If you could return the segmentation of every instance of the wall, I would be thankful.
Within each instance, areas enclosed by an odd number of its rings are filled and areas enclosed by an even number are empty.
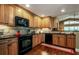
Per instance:
[[[64,30],[64,22],[59,22],[59,30],[63,32]]]
[[[54,23],[53,27],[58,29],[59,31],[59,19],[55,17],[54,18],[54,22],[52,23]]]
[[[79,53],[79,32],[74,32],[76,35],[76,49]]]
[[[1,35],[13,35],[15,32],[12,28],[6,25],[0,25],[0,33],[4,33]]]

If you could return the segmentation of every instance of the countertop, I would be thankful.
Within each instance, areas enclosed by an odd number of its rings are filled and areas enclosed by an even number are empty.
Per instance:
[[[33,35],[44,34],[62,34],[69,35],[70,34],[75,35],[75,33],[71,32],[52,32],[48,33],[36,33]]]
[[[16,36],[14,36],[8,35],[10,36],[6,36],[0,37],[0,45],[3,44],[7,44],[5,43],[9,44],[10,42],[16,40],[11,38],[16,38]]]

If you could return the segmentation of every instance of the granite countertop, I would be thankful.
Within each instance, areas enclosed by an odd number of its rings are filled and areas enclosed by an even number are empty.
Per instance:
[[[2,40],[10,38],[15,38],[17,36],[13,35],[9,35],[7,36],[2,36],[1,35],[0,40]]]
[[[16,38],[16,36],[10,35],[7,36],[1,36],[0,39],[0,44],[7,43],[10,41],[11,41],[13,40],[9,38]]]
[[[49,32],[48,34],[71,34],[76,35],[72,32]],[[47,33],[35,33],[34,35],[42,34],[46,34]]]

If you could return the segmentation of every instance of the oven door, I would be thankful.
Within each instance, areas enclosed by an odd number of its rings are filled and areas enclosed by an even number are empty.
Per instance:
[[[31,36],[24,36],[20,38],[19,43],[19,53],[21,54],[27,52],[31,49],[32,49],[32,40]]]

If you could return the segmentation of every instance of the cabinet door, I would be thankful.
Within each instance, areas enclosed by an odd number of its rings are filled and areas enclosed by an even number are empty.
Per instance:
[[[4,23],[5,19],[4,21],[4,5],[1,4],[0,7],[0,24]]]
[[[35,45],[35,36],[33,34],[32,43],[32,47],[36,46]]]
[[[34,16],[34,27],[38,27],[38,21],[37,16]]]
[[[53,44],[58,45],[59,45],[59,36],[56,34],[57,35],[53,34],[52,38],[53,36],[52,42],[53,40]]]
[[[8,45],[8,49],[9,53],[7,54],[12,55],[17,55],[18,53],[18,49],[17,42],[14,42]]]
[[[0,47],[0,55],[8,55],[8,49],[7,44],[3,43],[5,44],[1,44]]]
[[[12,26],[14,26],[14,13],[15,15],[14,9],[15,11],[14,6],[9,5],[5,5],[4,8],[4,14],[5,18],[4,16],[5,22],[5,24]]]
[[[29,17],[29,27],[34,27],[34,20],[33,15],[30,14]]]
[[[70,48],[75,48],[75,36],[69,35],[67,37],[67,47]]]
[[[15,10],[16,8],[15,12],[15,16],[23,17],[22,14],[22,9],[21,8],[16,6]]]
[[[15,21],[15,7],[13,6],[9,6],[9,16],[8,21],[8,25],[14,26],[15,24],[14,25]]]
[[[66,45],[66,36],[64,35],[60,35],[59,40],[59,46],[61,46],[65,47]]]
[[[33,46],[34,48],[37,44],[37,40],[36,35],[33,35]]]
[[[42,24],[41,23],[41,19],[42,18],[38,17],[38,27],[40,28]]]
[[[41,33],[39,36],[39,44],[42,43],[43,35]]]

